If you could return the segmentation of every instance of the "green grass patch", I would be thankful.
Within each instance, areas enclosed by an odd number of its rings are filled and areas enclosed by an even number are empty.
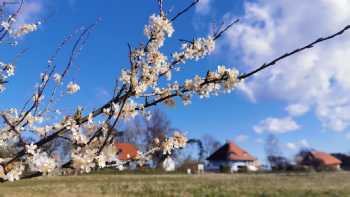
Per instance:
[[[213,174],[195,175],[173,174],[159,174],[155,175],[147,174],[108,174],[106,170],[97,174],[93,174],[80,176],[60,177],[42,177],[10,183],[9,182],[0,184],[0,196],[41,197],[45,196],[56,197],[70,196],[77,197],[90,196],[95,197],[104,196],[108,197],[120,196],[124,197],[135,196],[149,197],[178,196],[184,197],[189,196],[231,196],[247,197],[254,196],[268,197],[281,196],[287,197],[302,196],[350,196],[350,174],[347,172],[327,173],[293,174]]]

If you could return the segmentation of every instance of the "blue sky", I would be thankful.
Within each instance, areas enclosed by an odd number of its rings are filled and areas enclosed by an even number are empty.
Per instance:
[[[348,77],[350,72],[348,64],[349,60],[350,36],[346,36],[316,47],[310,51],[286,61],[256,77],[246,80],[245,86],[232,93],[204,99],[195,98],[191,105],[185,107],[179,104],[174,108],[159,106],[168,116],[173,126],[184,131],[191,137],[200,137],[205,134],[209,134],[222,141],[233,140],[263,161],[264,155],[263,141],[269,133],[273,133],[280,139],[285,155],[292,155],[301,147],[306,146],[329,152],[348,152],[350,114]],[[97,107],[109,99],[116,78],[121,68],[128,66],[128,42],[135,45],[144,40],[143,28],[151,14],[157,12],[156,4],[148,0],[111,1],[77,0],[44,1],[34,0],[27,2],[27,10],[23,20],[27,22],[39,20],[49,16],[38,31],[22,39],[16,49],[2,48],[2,59],[9,61],[15,53],[24,48],[30,49],[18,62],[16,74],[7,87],[6,92],[0,95],[1,108],[20,106],[31,93],[35,84],[49,57],[64,37],[82,25],[88,25],[101,18],[75,65],[71,77],[80,84],[81,90],[77,95],[66,98],[62,106],[67,113],[73,111],[78,104],[90,109]],[[316,38],[333,32],[346,24],[350,17],[346,10],[350,10],[350,5],[345,1],[315,1],[314,4],[287,0],[283,3],[276,0],[269,1],[265,0],[252,1],[236,0],[221,1],[217,0],[202,0],[201,4],[174,23],[175,33],[165,50],[180,46],[177,40],[209,35],[212,22],[219,24],[224,21],[240,18],[241,22],[230,31],[219,41],[216,52],[210,57],[200,62],[189,62],[183,74],[174,77],[180,80],[198,73],[205,73],[207,69],[213,69],[222,64],[236,67],[243,71],[256,67],[278,55],[290,50]],[[187,5],[190,1],[166,0],[166,8],[176,11]],[[67,61],[68,47],[60,56],[58,62],[63,65]],[[286,109],[294,104],[294,112]]]

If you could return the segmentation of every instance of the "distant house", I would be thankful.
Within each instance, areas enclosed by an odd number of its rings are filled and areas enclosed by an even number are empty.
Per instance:
[[[133,144],[123,143],[116,143],[114,144],[117,149],[118,153],[117,151],[116,158],[120,161],[115,161],[108,164],[109,167],[115,167],[120,171],[124,171],[122,170],[128,169],[132,170],[136,169],[136,163],[131,161],[133,161],[136,158],[138,154],[138,150]]]
[[[208,170],[212,170],[217,171],[228,167],[231,172],[236,172],[241,170],[248,171],[257,171],[258,169],[258,164],[259,166],[257,159],[244,150],[237,146],[234,142],[228,142],[225,144],[207,158],[208,162],[208,167],[207,165]]]
[[[317,170],[327,169],[336,170],[340,169],[341,161],[335,157],[327,153],[318,151],[307,151],[309,152],[305,152],[299,159],[299,164],[303,165],[310,166]]]
[[[167,157],[163,162],[162,165],[163,169],[167,172],[170,172],[175,171],[175,162],[171,157]]]
[[[334,154],[330,154],[335,157],[342,162],[340,166],[342,168],[340,169],[346,170],[350,170],[350,155],[342,153],[332,153]]]
[[[132,144],[124,143],[116,143],[115,145],[118,151],[117,154],[117,158],[122,161],[132,160],[136,157],[138,153],[138,149]]]

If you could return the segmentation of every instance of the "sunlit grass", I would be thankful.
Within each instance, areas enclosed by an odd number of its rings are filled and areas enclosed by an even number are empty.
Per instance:
[[[338,173],[288,174],[226,174],[185,175],[111,175],[99,174],[82,176],[60,177],[43,177],[11,183],[6,183],[0,184],[0,196],[31,196],[35,197],[48,196],[53,197],[58,196],[62,197],[71,196],[139,196],[145,197],[152,196],[350,196],[350,173],[344,172]]]

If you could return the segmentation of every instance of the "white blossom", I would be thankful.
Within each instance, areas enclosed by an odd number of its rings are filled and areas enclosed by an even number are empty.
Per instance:
[[[73,94],[79,91],[80,90],[80,86],[78,84],[71,82],[67,85],[67,91],[69,94]]]
[[[9,172],[1,177],[2,178],[5,180],[7,180],[11,182],[18,180],[19,180],[21,175],[22,175],[25,168],[21,163],[16,163]]]
[[[39,152],[34,154],[33,155],[33,156],[28,160],[30,168],[33,171],[38,171],[43,173],[46,174],[52,173],[57,166],[57,162],[52,158],[50,158],[46,152]]]
[[[27,153],[32,154],[30,155],[35,155],[36,153],[37,145],[36,145],[32,143],[30,145],[26,145],[26,149]]]
[[[21,28],[20,26],[18,30],[12,33],[15,37],[18,37],[23,36],[29,33],[36,31],[38,27],[38,24],[25,24],[21,26]]]
[[[5,71],[6,71],[8,77],[9,76],[13,76],[15,71],[15,66],[12,64],[3,64],[2,66]]]
[[[89,113],[88,118],[88,122],[89,124],[93,124],[93,113]]]
[[[87,148],[85,149],[79,149],[76,151],[72,153],[73,165],[73,167],[81,172],[89,173],[91,170],[91,169],[95,167],[96,165],[94,162],[94,160],[96,156],[96,150]]]
[[[169,138],[168,138],[163,142],[161,147],[163,151],[163,154],[167,155],[168,154],[170,155],[174,149],[184,148],[185,147],[187,143],[187,139],[184,135],[179,132],[174,132],[173,136]]]
[[[149,19],[149,24],[145,26],[144,33],[148,38],[152,39],[152,41],[149,45],[151,50],[156,49],[162,46],[163,46],[164,42],[165,36],[170,37],[171,37],[174,31],[174,29],[171,23],[166,17],[157,15],[151,15]]]
[[[10,23],[6,21],[3,21],[2,20],[1,25],[4,29],[8,31],[9,29],[10,31]]]
[[[54,81],[58,84],[61,84],[62,76],[60,74],[56,73],[53,75],[53,76]]]

